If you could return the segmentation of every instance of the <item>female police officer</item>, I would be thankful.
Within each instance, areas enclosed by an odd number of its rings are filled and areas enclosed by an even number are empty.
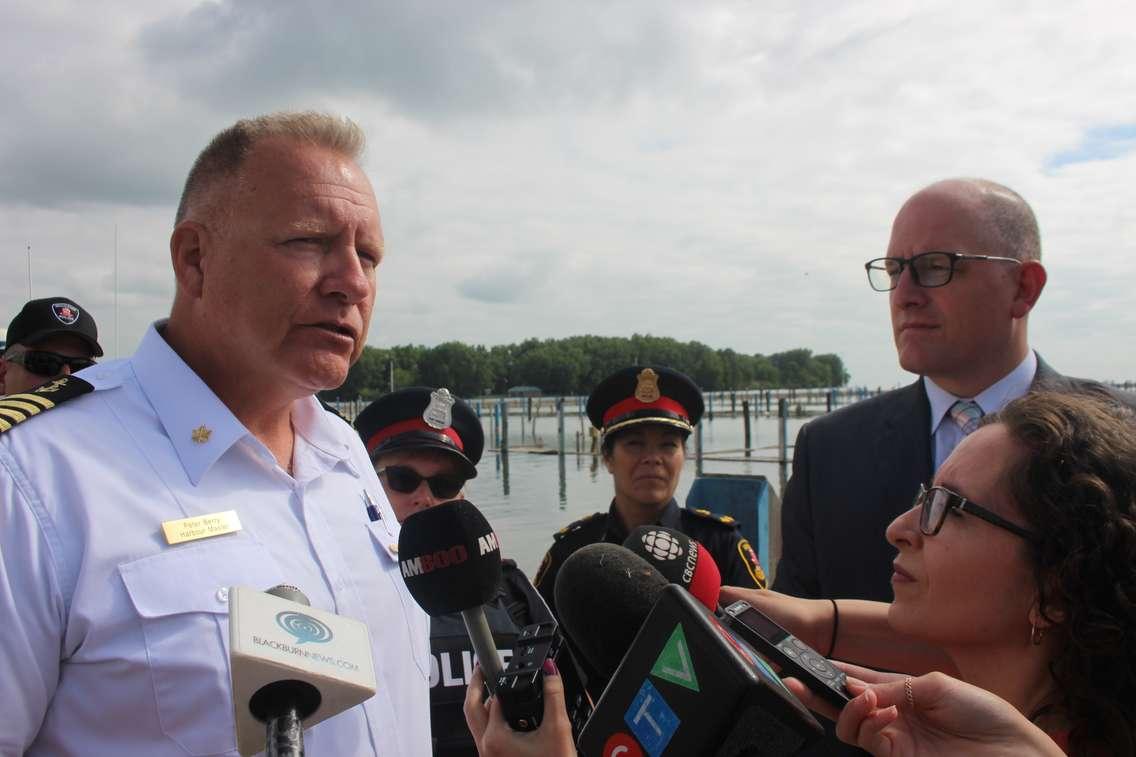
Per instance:
[[[613,478],[614,496],[608,511],[573,522],[557,533],[537,573],[536,586],[555,613],[554,586],[561,565],[577,549],[595,542],[623,543],[630,532],[639,526],[653,524],[679,530],[703,544],[719,566],[723,584],[763,588],[766,580],[753,548],[742,536],[734,519],[701,510],[680,509],[673,498],[685,459],[685,441],[703,413],[703,399],[697,386],[686,375],[666,367],[630,366],[604,379],[590,395],[585,409],[593,425],[602,432],[602,461]]]
[[[482,454],[484,439],[480,420],[468,404],[450,394],[446,388],[415,387],[386,394],[363,410],[355,422],[399,522],[417,511],[460,497],[465,481],[477,475],[476,465]],[[473,649],[460,614],[431,618],[431,727],[435,754],[450,757],[477,754],[461,709],[472,664]],[[502,560],[502,578],[496,597],[484,607],[498,650],[511,651],[519,630],[527,625],[552,619],[548,610],[528,580],[512,560]]]

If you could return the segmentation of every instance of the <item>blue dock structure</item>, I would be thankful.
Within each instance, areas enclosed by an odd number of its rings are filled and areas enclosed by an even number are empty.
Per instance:
[[[737,521],[743,535],[756,550],[767,576],[768,585],[772,584],[776,563],[780,556],[780,501],[774,488],[764,475],[710,473],[700,475],[693,483],[686,499],[685,506],[690,509],[705,509],[720,515],[729,515]]]

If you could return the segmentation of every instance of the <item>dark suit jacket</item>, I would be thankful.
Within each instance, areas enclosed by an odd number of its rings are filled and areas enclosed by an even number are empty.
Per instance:
[[[892,600],[890,579],[895,551],[885,540],[884,531],[894,518],[909,509],[920,485],[932,479],[933,457],[929,403],[922,378],[912,384],[854,404],[818,418],[802,427],[796,439],[792,473],[782,497],[782,553],[773,589],[801,597],[857,598],[884,601]],[[1130,405],[1132,398],[1112,392],[1095,382],[1061,376],[1040,358],[1032,387],[1064,391],[1102,392]]]

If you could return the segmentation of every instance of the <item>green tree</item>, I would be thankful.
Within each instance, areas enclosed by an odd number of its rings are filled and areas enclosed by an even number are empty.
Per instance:
[[[445,386],[460,396],[470,397],[491,393],[501,394],[514,385],[537,385],[547,394],[587,394],[605,377],[618,369],[635,364],[665,365],[688,374],[703,390],[844,386],[850,379],[840,357],[834,354],[813,355],[807,348],[793,349],[767,356],[742,354],[730,349],[715,349],[698,341],[680,342],[672,338],[635,334],[630,337],[573,336],[561,339],[527,339],[519,343],[488,348],[450,341],[431,348],[418,345],[404,345],[387,348],[366,347],[341,387],[320,393],[325,400],[356,398],[371,400],[390,390],[392,362],[396,389],[414,385]]]
[[[493,382],[489,370],[488,351],[483,347],[472,347],[459,342],[446,342],[423,353],[418,362],[418,382],[426,386],[445,387],[455,394],[462,397],[478,396]]]
[[[816,355],[813,359],[817,364],[826,368],[828,372],[828,381],[823,385],[834,387],[845,386],[848,382],[850,377],[848,373],[845,369],[841,358],[834,354],[827,354]]]

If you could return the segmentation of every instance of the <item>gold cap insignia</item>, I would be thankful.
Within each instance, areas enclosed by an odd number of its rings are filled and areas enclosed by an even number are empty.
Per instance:
[[[197,444],[204,444],[208,442],[211,436],[212,430],[203,425],[193,429],[191,436],[193,442]]]
[[[645,403],[649,403],[657,401],[661,395],[658,385],[659,375],[653,370],[649,368],[645,368],[637,375],[637,384],[635,389],[634,396],[638,401]]]
[[[431,392],[430,401],[422,416],[427,425],[436,429],[444,429],[452,426],[452,407],[456,400],[446,388],[440,388]]]

